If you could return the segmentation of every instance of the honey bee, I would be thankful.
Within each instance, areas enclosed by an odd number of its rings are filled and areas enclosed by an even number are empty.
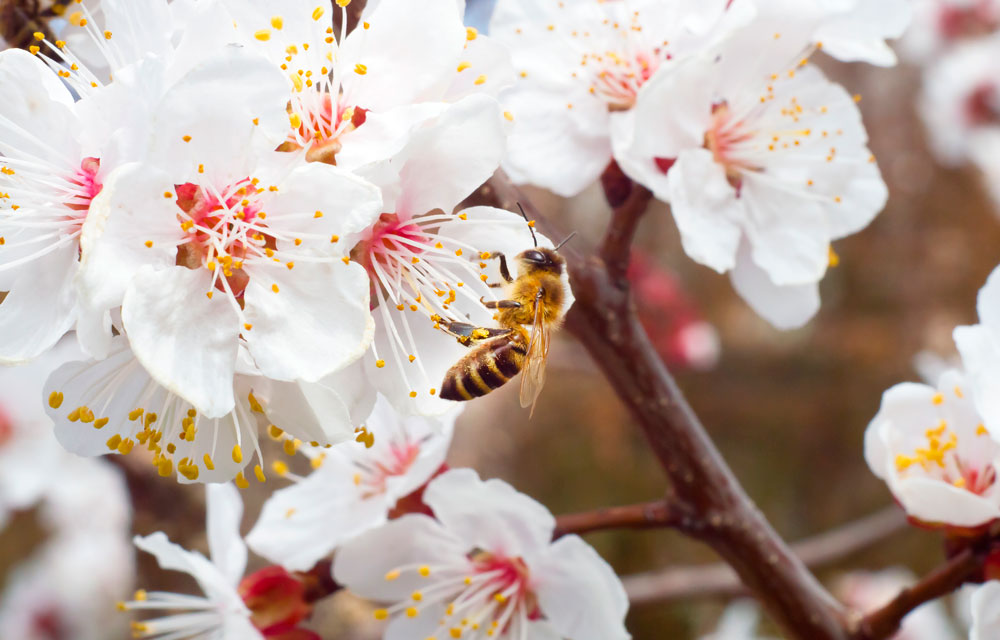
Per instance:
[[[501,387],[521,371],[520,406],[533,408],[545,381],[545,370],[551,331],[561,324],[565,296],[562,276],[565,269],[565,259],[557,252],[575,233],[569,236],[553,249],[539,247],[532,225],[529,221],[534,247],[516,255],[517,279],[511,277],[505,254],[498,252],[489,253],[489,258],[500,260],[500,274],[505,282],[488,285],[506,288],[506,298],[495,301],[480,300],[486,308],[497,310],[495,317],[500,327],[489,328],[461,322],[441,321],[438,326],[472,349],[449,369],[441,386],[440,398],[465,402]]]

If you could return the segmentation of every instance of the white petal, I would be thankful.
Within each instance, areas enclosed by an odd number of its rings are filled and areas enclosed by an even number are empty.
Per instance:
[[[507,483],[497,479],[482,481],[474,470],[468,469],[457,469],[446,472],[429,483],[424,494],[424,500],[444,527],[471,546],[511,556],[520,556],[547,547],[555,527],[555,519],[545,507],[527,495],[518,492]]]
[[[76,319],[76,297],[73,279],[77,269],[77,246],[72,242],[22,267],[7,296],[0,305],[0,364],[12,364],[29,360],[49,349],[71,328]]]
[[[977,309],[981,323],[987,326],[995,336],[1000,336],[1000,268],[996,268],[990,275],[986,283],[977,296]]]
[[[245,316],[252,329],[244,333],[244,339],[257,365],[266,376],[281,380],[302,380],[313,382],[354,362],[366,351],[374,333],[374,323],[369,310],[369,281],[364,268],[355,263],[305,262],[288,269],[282,264],[270,265],[270,272],[255,264],[245,292]],[[278,284],[279,292],[273,292],[271,284]]]
[[[995,500],[980,496],[938,480],[922,477],[906,478],[895,482],[891,475],[890,486],[894,495],[909,515],[922,521],[933,523],[944,523],[960,527],[973,527],[987,523],[1000,517],[1000,507]]]
[[[703,148],[682,152],[666,177],[667,186],[666,197],[671,204],[671,210],[680,231],[683,247],[689,257],[720,272],[734,268],[741,235],[740,223],[746,218],[745,206],[727,180],[723,167],[715,162],[710,152]]]
[[[187,400],[208,417],[222,417],[234,408],[233,381],[238,346],[239,326],[235,311],[223,295],[207,298],[211,276],[207,271],[173,267],[156,271],[146,266],[135,277],[125,295],[122,308],[123,321],[136,357],[150,374],[163,386]]]
[[[258,554],[293,571],[305,571],[346,541],[386,523],[389,507],[384,496],[374,496],[366,500],[361,498],[359,490],[353,483],[353,469],[342,467],[342,462],[331,457],[316,471],[303,481],[275,492],[265,503],[259,519],[247,537],[247,544]]]
[[[206,530],[212,562],[226,579],[235,587],[242,578],[247,564],[247,548],[239,532],[243,509],[242,499],[236,487],[229,483],[206,485],[206,499],[207,519]]]
[[[540,607],[549,623],[558,630],[561,636],[578,640],[624,640],[631,637],[624,625],[624,618],[628,608],[628,600],[623,586],[612,568],[587,544],[577,536],[571,535],[559,539],[546,550],[528,561]]]
[[[820,298],[817,284],[812,284],[781,286],[774,284],[767,272],[755,264],[745,241],[737,254],[737,264],[729,274],[736,292],[760,315],[778,329],[785,330],[799,328],[809,321],[820,309]]]
[[[816,34],[816,40],[821,42],[825,53],[845,62],[861,61],[880,66],[894,66],[897,61],[896,55],[884,40],[901,37],[912,17],[912,6],[908,0],[886,0],[875,2],[868,0],[858,0],[853,8],[825,22]]]
[[[396,212],[413,215],[419,215],[435,209],[451,212],[457,204],[489,178],[498,167],[505,150],[505,134],[499,106],[494,99],[481,95],[473,95],[449,107],[433,124],[416,132],[401,157],[396,160],[405,163],[400,172],[401,195],[396,205]]]
[[[462,559],[475,546],[458,539],[432,518],[422,515],[407,515],[357,537],[342,546],[335,558],[333,568],[334,579],[362,597],[387,602],[402,600],[409,597],[415,589],[433,585],[415,571],[408,571],[395,580],[385,580],[386,574],[401,567],[442,564],[452,564]]]
[[[527,91],[515,87],[501,96],[504,107],[514,116],[513,125],[508,142],[508,154],[503,166],[515,182],[533,184],[544,187],[564,197],[574,196],[596,180],[612,158],[607,107],[604,102],[593,97],[582,88],[559,87],[548,90]]]
[[[972,614],[972,627],[970,633],[970,640],[990,640],[1000,634],[1000,588],[1000,581],[990,580],[975,590],[971,598]]]
[[[270,421],[292,435],[306,442],[318,442],[322,444],[335,444],[353,437],[355,424],[350,409],[354,402],[364,403],[365,399],[357,396],[364,394],[374,400],[374,391],[358,388],[355,396],[342,396],[341,391],[351,391],[329,382],[330,376],[317,383],[270,381],[266,394],[258,399],[265,401],[266,413]],[[364,379],[358,363],[333,376],[351,375],[355,380]]]
[[[50,158],[55,161],[80,162],[74,130],[79,124],[73,112],[73,98],[60,79],[35,56],[19,49],[8,49],[0,52],[0,86],[15,87],[0,105],[0,146],[7,154],[10,150],[32,150],[44,158]]]
[[[441,626],[441,622],[445,617],[447,607],[442,603],[436,603],[420,609],[417,617],[410,617],[404,614],[396,615],[387,626],[382,640],[409,640],[441,637],[435,634],[445,631]],[[536,640],[533,636],[529,636],[530,640]]]
[[[208,597],[219,602],[229,602],[240,599],[234,588],[213,564],[200,553],[188,551],[169,541],[165,533],[157,532],[147,536],[135,536],[134,543],[137,547],[155,556],[161,568],[187,573],[195,579]]]
[[[371,26],[367,29],[356,29],[346,38],[340,53],[341,59],[348,62],[340,68],[344,77],[344,98],[352,104],[376,111],[414,102],[429,88],[451,77],[466,40],[466,32],[453,0],[425,0],[418,6],[407,0],[382,0],[366,20]],[[355,64],[364,64],[367,69],[364,75],[355,74]]]

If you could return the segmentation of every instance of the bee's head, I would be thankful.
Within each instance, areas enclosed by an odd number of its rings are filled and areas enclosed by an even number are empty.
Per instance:
[[[520,267],[519,273],[523,274],[542,271],[561,275],[563,271],[565,263],[565,259],[552,249],[541,247],[538,247],[526,250],[517,255],[518,263]]]

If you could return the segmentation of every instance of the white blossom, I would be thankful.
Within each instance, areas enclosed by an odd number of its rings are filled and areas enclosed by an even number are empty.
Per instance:
[[[1000,268],[993,271],[978,296],[977,306],[980,324],[955,328],[954,338],[971,383],[976,407],[991,433],[1000,429],[1000,356]]]
[[[169,541],[165,534],[158,532],[144,537],[136,535],[134,542],[138,548],[155,556],[161,568],[185,572],[196,580],[205,596],[139,590],[132,601],[120,604],[121,610],[144,611],[181,611],[132,623],[133,638],[181,638],[225,640],[252,640],[265,638],[251,623],[249,609],[245,606],[237,588],[246,568],[248,550],[238,532],[243,506],[236,488],[228,484],[207,486],[207,531],[211,560],[198,552],[185,550]]]
[[[581,539],[573,534],[552,542],[555,520],[545,507],[499,480],[483,481],[470,469],[448,471],[429,484],[423,498],[436,516],[408,515],[362,535],[342,546],[335,559],[333,578],[361,596],[392,604],[389,608],[376,610],[376,618],[393,618],[384,635],[387,640],[410,640],[414,638],[507,638],[593,640],[629,639],[623,623],[628,602],[623,587],[610,567]]]
[[[942,375],[935,386],[916,383],[901,383],[886,391],[879,411],[868,427],[865,436],[865,458],[872,472],[886,482],[894,497],[912,518],[929,524],[962,527],[976,527],[1000,518],[1000,486],[997,481],[1000,445],[992,439],[973,403],[972,386],[961,372],[953,370]]]
[[[377,399],[373,413],[363,422],[364,434],[371,437],[371,447],[356,441],[344,443],[328,449],[303,451],[312,458],[315,469],[306,479],[289,473],[284,463],[275,463],[284,476],[295,480],[296,484],[277,491],[265,503],[260,518],[247,537],[247,543],[256,553],[291,570],[308,570],[319,560],[347,541],[385,523],[399,500],[413,493],[429,481],[442,467],[449,447],[454,419],[458,412],[454,410],[439,421],[428,418],[400,416],[385,398]]]

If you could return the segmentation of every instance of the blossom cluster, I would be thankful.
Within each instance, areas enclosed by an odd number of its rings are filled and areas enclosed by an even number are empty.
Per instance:
[[[573,197],[614,168],[670,206],[688,257],[723,274],[756,312],[779,329],[802,326],[819,310],[819,283],[836,257],[830,243],[867,227],[888,197],[854,97],[809,61],[818,50],[840,60],[894,65],[886,40],[899,37],[910,16],[905,0],[628,0],[499,0],[487,35],[464,25],[462,0],[371,0],[354,24],[346,0],[78,0],[60,4],[61,28],[33,33],[30,46],[0,52],[0,306],[0,363],[25,367],[44,361],[69,340],[80,355],[49,364],[41,399],[61,447],[79,456],[121,455],[182,483],[207,483],[209,557],[177,547],[161,532],[134,539],[164,567],[192,574],[205,596],[139,591],[119,608],[148,614],[131,628],[139,638],[308,638],[305,575],[335,553],[329,578],[373,602],[389,640],[421,638],[625,639],[626,592],[610,566],[577,535],[559,536],[549,510],[501,480],[482,480],[472,469],[448,469],[446,458],[460,404],[442,397],[450,370],[484,337],[543,333],[560,322],[574,300],[554,243],[520,213],[464,203],[501,167],[515,180]],[[969,356],[969,381],[946,378],[947,391],[908,390],[886,401],[885,416],[923,401],[949,424],[925,435],[933,455],[966,456],[948,468],[918,451],[902,462],[896,423],[880,413],[869,459],[878,461],[893,489],[921,481],[964,516],[912,511],[923,521],[973,527],[1000,516],[989,437],[1000,408],[987,406],[994,360]],[[685,319],[678,339],[657,346],[683,361],[713,361],[716,337],[700,321]],[[270,475],[292,482],[272,495],[244,541],[239,489]],[[488,350],[482,367],[462,369],[482,394],[515,376]],[[675,303],[673,290],[638,266],[632,271],[654,316]],[[540,386],[547,346],[530,339],[522,354]],[[531,265],[546,264],[556,284],[526,290]],[[248,548],[279,568],[247,575]],[[292,459],[264,460],[271,439]],[[959,342],[985,341],[983,330],[969,329]]]

